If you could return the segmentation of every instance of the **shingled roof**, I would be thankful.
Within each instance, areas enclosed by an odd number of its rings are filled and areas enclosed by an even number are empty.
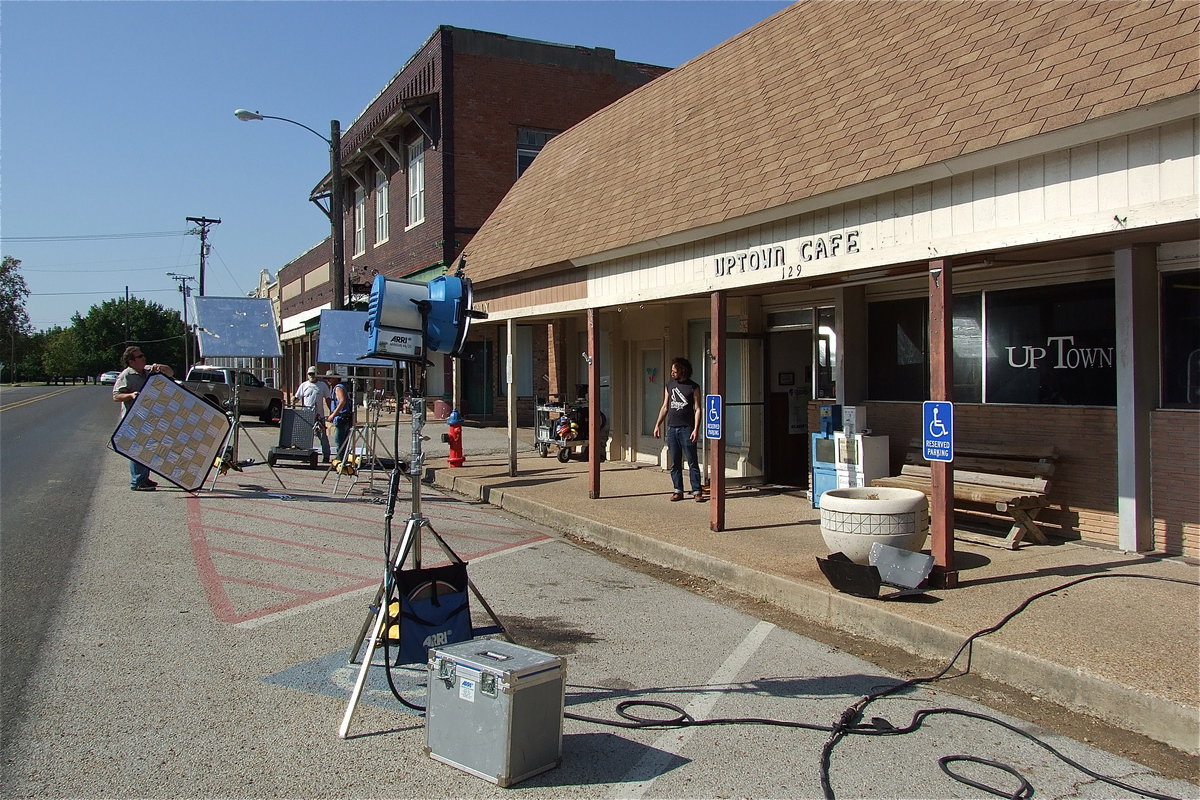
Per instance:
[[[751,214],[864,182],[1196,91],[1199,4],[1192,2],[971,2],[802,0],[612,104],[551,141],[467,246],[468,274],[474,282],[501,281],[532,269],[561,268],[594,255]]]

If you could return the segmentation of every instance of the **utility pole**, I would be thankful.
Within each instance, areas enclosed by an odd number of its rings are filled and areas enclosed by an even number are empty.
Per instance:
[[[220,219],[211,219],[204,217],[187,217],[186,221],[199,225],[200,227],[198,232],[201,240],[199,270],[199,296],[203,297],[205,294],[205,274],[206,258],[208,249],[207,240],[207,235],[209,226],[222,223]],[[191,231],[192,234],[198,231]]]
[[[185,372],[191,365],[192,360],[190,355],[192,335],[188,320],[187,304],[190,294],[190,290],[187,283],[196,279],[192,277],[171,272],[166,274],[172,279],[180,282],[179,289],[183,296],[183,317],[182,317],[184,328],[184,358],[185,362],[183,368]]]
[[[336,311],[345,308],[345,298],[347,298],[344,250],[344,220],[343,197],[344,192],[341,159],[341,140],[340,121],[331,119],[330,146],[331,186],[330,204],[331,234],[331,266],[333,289],[331,308]]]

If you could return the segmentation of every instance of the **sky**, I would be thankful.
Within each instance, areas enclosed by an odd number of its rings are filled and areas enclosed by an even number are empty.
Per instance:
[[[329,221],[307,197],[328,170],[328,146],[307,130],[279,121],[240,122],[232,113],[240,107],[295,120],[328,136],[331,119],[339,119],[344,132],[441,24],[558,43],[615,49],[618,59],[674,67],[692,59],[788,5],[775,0],[489,0],[395,0],[160,2],[77,2],[6,0],[0,8],[0,250],[18,260],[30,294],[26,306],[34,330],[70,325],[72,314],[128,294],[183,312],[180,282],[167,273],[198,277],[200,240],[187,216],[222,220],[209,228],[204,293],[211,296],[244,296],[255,288],[262,268],[274,273],[329,235]]]

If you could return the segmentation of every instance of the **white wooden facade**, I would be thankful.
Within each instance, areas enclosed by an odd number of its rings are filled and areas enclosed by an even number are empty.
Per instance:
[[[813,280],[836,273],[858,273],[940,257],[994,251],[1197,219],[1200,202],[1200,120],[1195,115],[1151,128],[1029,156],[838,203],[678,245],[596,261],[587,267],[587,306],[602,308],[757,287],[765,294],[805,290]],[[579,311],[579,301],[498,310],[480,304],[495,319],[561,315]],[[939,171],[953,172],[952,161]]]

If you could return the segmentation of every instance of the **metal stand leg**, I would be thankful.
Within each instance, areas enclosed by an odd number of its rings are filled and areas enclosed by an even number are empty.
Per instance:
[[[412,453],[408,476],[411,480],[412,510],[403,535],[394,553],[389,553],[386,567],[387,571],[376,594],[373,615],[368,617],[352,648],[351,663],[358,656],[369,628],[369,639],[361,663],[360,670],[339,730],[339,737],[346,738],[355,711],[375,652],[388,619],[389,607],[395,597],[396,586],[395,575],[412,556],[413,568],[419,569],[421,564],[421,529],[428,528],[447,557],[454,563],[465,563],[430,525],[429,521],[421,512],[420,485],[423,459],[421,430],[425,421],[424,397],[415,397],[411,400],[413,415]],[[387,511],[385,515],[385,533],[390,543],[391,521],[394,513],[400,478],[398,459],[391,473]],[[486,633],[498,633],[511,640],[491,607],[468,578],[468,587],[496,625]],[[398,628],[404,624],[397,618]]]
[[[213,477],[209,490],[214,491],[217,480],[231,468],[241,472],[237,453],[238,449],[239,433],[241,429],[240,421],[235,418],[221,450],[221,455],[217,460]],[[269,463],[260,449],[251,437],[246,437],[261,459],[266,464],[282,488],[287,488],[277,472]]]
[[[422,521],[418,519],[410,519],[404,533],[394,561],[389,564],[389,571],[385,578],[378,597],[378,604],[371,633],[355,685],[353,690],[339,730],[339,738],[346,737],[372,662],[374,653],[383,630],[394,588],[394,572],[403,565],[415,540],[419,549],[419,531]],[[361,640],[355,648],[356,654]]]

